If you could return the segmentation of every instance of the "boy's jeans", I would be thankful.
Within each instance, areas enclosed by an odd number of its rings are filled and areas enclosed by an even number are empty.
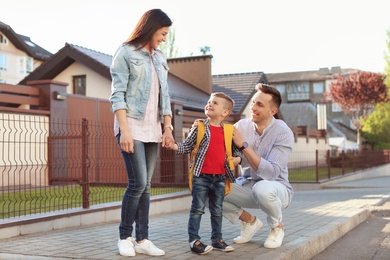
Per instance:
[[[219,239],[222,238],[222,206],[224,198],[225,186],[225,174],[200,174],[199,177],[194,176],[192,190],[192,202],[188,224],[189,243],[195,240],[200,240],[199,231],[201,218],[204,213],[206,201],[209,198],[209,207],[211,222],[212,233],[211,234],[211,240]]]

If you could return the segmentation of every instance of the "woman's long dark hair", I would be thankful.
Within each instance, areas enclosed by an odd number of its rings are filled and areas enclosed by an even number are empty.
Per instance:
[[[144,46],[151,41],[153,36],[156,31],[163,27],[171,27],[172,23],[171,19],[167,15],[167,14],[160,9],[151,9],[143,14],[143,15],[138,22],[132,33],[131,33],[129,37],[124,43],[136,45],[140,44],[140,45]]]

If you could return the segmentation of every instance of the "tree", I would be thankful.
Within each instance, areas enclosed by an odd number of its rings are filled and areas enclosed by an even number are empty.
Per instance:
[[[176,33],[176,29],[173,27],[171,27],[166,39],[166,41],[165,43],[160,45],[160,49],[164,54],[167,58],[174,58],[178,56],[178,49],[175,45]]]
[[[204,46],[200,47],[200,51],[203,55],[207,55],[205,54],[210,53],[211,49],[211,47],[207,46]]]
[[[362,135],[370,141],[374,145],[376,149],[390,149],[390,103],[386,102],[388,103],[380,104],[376,105],[375,109],[373,113],[369,115],[365,124],[362,129]]]
[[[390,102],[385,103],[376,105],[375,110],[372,114],[370,114],[365,124],[362,129],[362,135],[371,141],[375,144],[376,148],[383,149],[390,149]],[[385,51],[385,60],[386,62],[385,73],[387,76],[385,82],[389,90],[390,87],[390,31],[387,31],[387,54]]]
[[[390,30],[388,30],[387,33],[387,38],[388,38],[386,42],[387,48],[387,52],[385,52],[385,60],[386,62],[385,73],[387,76],[385,82],[385,83],[390,89]]]
[[[385,77],[384,75],[371,72],[357,71],[356,73],[352,73],[348,75],[339,75],[329,86],[329,91],[324,93],[327,101],[331,101],[336,103],[339,105],[346,115],[350,115],[353,124],[356,128],[357,132],[357,142],[360,147],[360,135],[362,128],[369,114],[373,112],[375,104],[387,101],[388,99],[388,93],[386,85],[384,83]]]

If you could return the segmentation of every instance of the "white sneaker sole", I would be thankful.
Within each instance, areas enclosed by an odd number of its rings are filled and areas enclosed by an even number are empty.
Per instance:
[[[233,242],[238,244],[245,243],[249,242],[257,232],[263,225],[263,224],[257,217],[256,219],[256,223],[253,225],[256,225],[256,227],[253,231],[251,235],[246,238],[239,236],[233,239]]]

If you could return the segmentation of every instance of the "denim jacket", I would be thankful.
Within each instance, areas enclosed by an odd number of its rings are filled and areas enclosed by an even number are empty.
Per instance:
[[[192,163],[195,163],[194,168],[193,174],[198,177],[200,174],[209,145],[210,141],[210,125],[208,120],[204,120],[205,130],[205,134],[203,138],[200,143],[197,153],[195,157],[195,161]],[[177,154],[187,154],[191,153],[195,146],[197,139],[198,127],[192,130],[184,142],[176,143],[178,147]],[[226,175],[233,184],[235,181],[234,172],[230,168],[226,158],[224,164],[225,165]],[[238,147],[232,141],[232,153],[233,157],[241,156],[242,154]]]
[[[166,59],[161,51],[156,49],[151,56],[145,49],[139,49],[135,46],[127,44],[122,44],[118,49],[114,55],[110,70],[112,78],[111,95],[109,99],[111,103],[111,111],[115,111],[121,109],[126,109],[128,117],[139,119],[143,119],[144,117],[152,83],[152,70],[151,59],[155,67],[158,75],[160,88],[159,95],[160,119],[163,123],[163,116],[167,115],[172,116],[167,78],[169,68]]]

